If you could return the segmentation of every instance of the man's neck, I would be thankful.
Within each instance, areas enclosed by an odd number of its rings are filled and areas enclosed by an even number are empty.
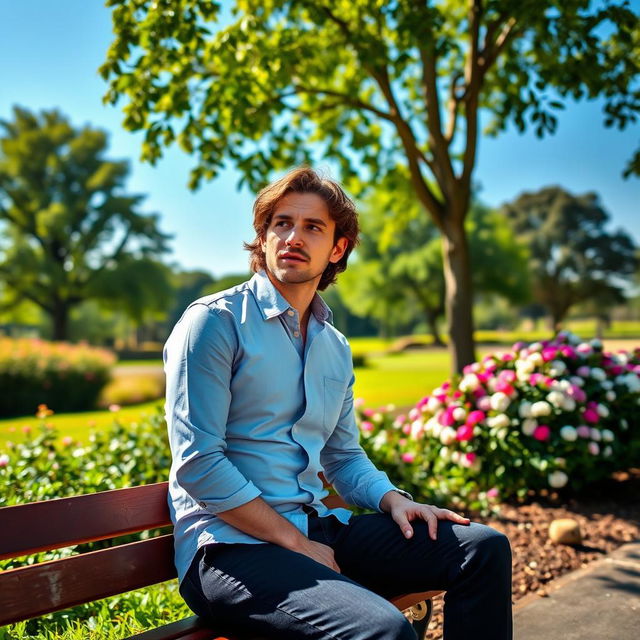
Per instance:
[[[313,281],[298,283],[282,283],[266,271],[267,276],[273,285],[285,299],[298,313],[301,325],[306,329],[307,322],[309,317],[311,303],[315,295],[317,288],[317,282]]]

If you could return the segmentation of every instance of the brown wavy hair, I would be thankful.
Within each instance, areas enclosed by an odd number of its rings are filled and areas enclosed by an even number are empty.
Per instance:
[[[346,238],[348,243],[344,254],[338,262],[328,264],[320,279],[318,289],[323,290],[336,281],[337,275],[346,269],[348,257],[358,242],[359,225],[355,205],[336,181],[323,177],[314,169],[307,167],[297,167],[278,180],[268,185],[259,192],[253,206],[253,225],[257,236],[252,243],[244,243],[244,248],[250,252],[250,269],[255,272],[266,269],[266,259],[260,243],[264,239],[274,211],[278,203],[289,193],[314,193],[323,198],[327,205],[330,217],[335,222],[334,245],[340,237]]]

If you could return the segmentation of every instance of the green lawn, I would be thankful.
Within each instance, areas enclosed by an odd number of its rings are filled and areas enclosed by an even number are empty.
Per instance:
[[[122,408],[116,412],[106,410],[100,411],[60,414],[54,414],[46,419],[46,423],[51,425],[57,429],[60,437],[70,436],[80,441],[84,441],[90,430],[103,428],[111,425],[116,418],[123,422],[133,422],[156,411],[158,407],[163,407],[163,400],[156,401]],[[27,436],[22,429],[27,428],[35,431],[42,421],[32,416],[4,419],[0,420],[0,447],[6,440],[15,442],[24,440]]]

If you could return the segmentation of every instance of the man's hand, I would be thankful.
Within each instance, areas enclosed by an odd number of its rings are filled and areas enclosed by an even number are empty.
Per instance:
[[[412,537],[414,532],[410,522],[415,519],[423,519],[427,524],[430,537],[435,541],[437,536],[437,520],[450,520],[458,524],[469,525],[471,520],[450,510],[413,502],[395,491],[389,491],[383,497],[380,503],[380,507],[383,511],[388,512],[401,529],[404,536],[408,539]]]
[[[341,573],[340,569],[335,560],[333,549],[330,547],[321,543],[310,540],[307,538],[303,538],[299,542],[292,550],[307,556],[319,563],[324,565],[337,572]]]

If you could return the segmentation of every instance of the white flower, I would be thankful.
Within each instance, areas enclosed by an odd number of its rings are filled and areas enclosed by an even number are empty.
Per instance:
[[[378,422],[378,423],[383,421],[383,415],[379,412],[377,412],[373,414],[372,419],[373,422]]]
[[[601,417],[606,418],[610,415],[609,408],[602,404],[598,404],[597,409],[598,415]]]
[[[605,390],[609,390],[613,389],[614,385],[614,383],[610,380],[605,380],[603,381],[602,381],[600,386]]]
[[[440,440],[443,445],[447,446],[453,444],[456,440],[456,430],[449,426],[443,428],[440,434]]]
[[[620,425],[623,430],[628,430],[629,425],[627,420],[623,418],[621,418],[620,421]]]
[[[453,410],[452,415],[454,419],[455,420],[459,422],[464,421],[467,415],[467,414],[466,410],[462,407],[458,407]]]
[[[451,452],[449,448],[445,446],[444,446],[440,448],[439,455],[442,459],[446,460],[450,460],[449,459],[451,455]]]
[[[414,420],[411,424],[411,428],[410,433],[411,437],[416,439],[420,438],[424,431],[424,424],[422,420]]]
[[[492,417],[488,417],[486,420],[486,424],[491,428],[497,428],[508,427],[510,424],[510,420],[506,414],[502,413]]]
[[[599,442],[602,438],[601,432],[596,428],[591,428],[590,431],[590,435],[591,439],[597,442]]]
[[[606,392],[605,396],[608,402],[613,402],[616,400],[616,396],[617,397],[615,392],[611,390],[610,390]]]
[[[522,401],[518,409],[518,413],[521,418],[527,418],[531,417],[531,410],[532,404],[527,401]]]
[[[568,481],[568,477],[566,473],[560,470],[556,470],[548,475],[548,479],[549,485],[553,488],[561,488],[565,486]]]
[[[574,411],[576,408],[576,402],[572,397],[566,396],[561,406],[561,408],[565,411],[570,413]]]
[[[593,456],[598,455],[600,451],[599,446],[597,442],[592,441],[588,443],[588,450]]]
[[[564,362],[557,360],[555,360],[550,363],[551,368],[550,369],[549,375],[553,377],[557,377],[565,373],[567,368]]]
[[[451,454],[451,460],[456,464],[458,464],[460,460],[461,456],[461,452],[457,450],[454,450]]]
[[[464,376],[459,385],[459,389],[464,392],[473,391],[480,386],[480,382],[478,378],[475,374],[471,373]]]
[[[412,422],[413,421],[417,420],[420,416],[420,411],[416,408],[415,407],[410,410],[409,414],[409,418]]]
[[[10,460],[9,456],[6,454],[0,454],[0,467],[6,467],[8,464]]]
[[[560,436],[565,440],[569,442],[573,442],[577,440],[577,431],[573,426],[569,425],[564,425],[560,430]]]
[[[531,415],[534,417],[546,416],[551,414],[552,408],[550,404],[544,401],[539,401],[532,404],[531,410]]]
[[[612,447],[608,445],[604,448],[603,452],[603,456],[605,457],[609,457],[612,455],[613,451]]]
[[[527,418],[522,422],[521,429],[524,435],[531,436],[537,427],[538,425],[536,420],[532,418]]]
[[[531,343],[528,348],[530,352],[537,352],[541,351],[543,347],[542,343],[538,342]]]
[[[387,444],[388,439],[387,430],[381,430],[371,441],[374,450],[378,450],[382,448]]]
[[[600,381],[602,381],[606,380],[606,374],[604,370],[598,367],[593,367],[590,372],[590,376],[594,379]]]
[[[602,346],[602,342],[599,339],[595,338],[594,338],[589,343],[592,348],[597,349],[601,349],[603,345]]]
[[[432,414],[442,407],[442,403],[435,397],[431,396],[427,402],[425,406]]]
[[[516,369],[518,374],[522,373],[523,374],[528,374],[532,373],[535,369],[535,363],[528,359],[523,359],[525,360],[520,360],[516,361]]]
[[[510,403],[510,398],[505,393],[501,392],[497,392],[490,397],[491,408],[497,411],[505,411]]]
[[[386,410],[387,412],[391,412],[395,410],[396,409],[396,405],[392,403],[390,403],[386,405]]]
[[[630,391],[635,393],[640,391],[640,377],[636,374],[630,371],[624,378],[624,382]]]
[[[547,401],[552,405],[556,407],[561,407],[564,401],[565,397],[564,392],[557,390],[553,390],[547,394]]]
[[[580,387],[584,386],[584,380],[582,377],[578,376],[573,376],[569,378],[569,381],[576,386]]]
[[[602,440],[605,442],[613,442],[615,439],[615,435],[611,430],[607,429],[603,429],[601,432]]]
[[[527,359],[534,367],[541,366],[544,362],[543,358],[541,354],[537,352],[530,354]]]

